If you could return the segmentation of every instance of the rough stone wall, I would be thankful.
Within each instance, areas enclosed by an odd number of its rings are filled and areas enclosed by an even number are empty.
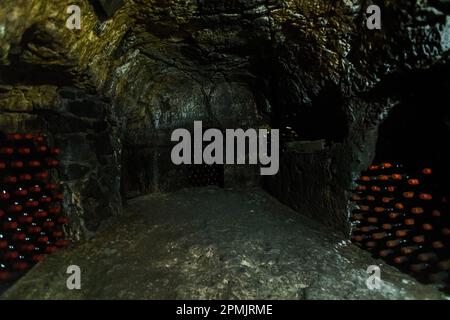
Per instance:
[[[84,91],[71,87],[39,86],[0,86],[0,130],[7,132],[21,132],[44,133],[47,137],[50,144],[62,148],[61,167],[57,181],[62,185],[65,196],[64,207],[70,218],[69,236],[73,239],[78,239],[92,235],[106,218],[120,214],[122,205],[119,189],[120,183],[120,159],[118,155],[120,147],[113,135],[114,129],[114,124],[109,118],[110,105],[96,96],[88,94]]]
[[[434,66],[447,64],[449,25],[448,11],[436,1],[373,1],[381,6],[383,17],[382,31],[371,31],[364,27],[364,11],[371,2],[365,1],[342,1],[340,6],[330,7],[325,3],[316,5],[317,10],[310,15],[314,24],[304,15],[281,15],[283,30],[289,30],[275,48],[277,53],[269,55],[273,68],[262,77],[272,79],[266,89],[270,103],[276,107],[273,117],[280,127],[286,126],[297,127],[296,139],[305,140],[326,139],[326,146],[322,150],[305,152],[287,144],[282,157],[280,174],[266,182],[270,191],[282,201],[336,229],[347,231],[349,227],[347,214],[349,205],[346,200],[353,181],[362,169],[367,168],[374,156],[379,124],[385,119],[396,102],[402,99],[402,94],[410,94],[411,90],[402,87],[397,81]],[[288,6],[292,12],[298,12],[295,5],[311,8],[303,0]],[[333,110],[333,103],[340,103],[339,111]]]
[[[102,120],[78,115],[81,121],[71,131],[81,147],[90,146],[85,151],[86,159],[77,160],[76,177],[89,166],[88,182],[103,176],[109,178],[113,191],[122,188],[122,194],[128,197],[147,192],[172,190],[186,184],[180,169],[170,166],[168,137],[173,128],[192,124],[193,120],[203,120],[208,126],[227,127],[292,127],[295,134],[285,140],[326,140],[324,149],[305,153],[288,144],[283,147],[280,175],[266,181],[267,188],[282,201],[344,232],[348,226],[346,192],[351,186],[352,178],[372,160],[379,126],[399,96],[382,88],[389,87],[396,75],[413,73],[437,64],[447,64],[450,28],[446,1],[406,0],[373,1],[382,7],[383,27],[381,31],[370,31],[365,26],[365,10],[372,2],[364,0],[316,1],[292,0],[130,0],[108,21],[99,20],[88,0],[77,1],[82,9],[82,31],[71,31],[65,28],[66,8],[70,1],[48,0],[0,0],[0,95],[8,97],[2,106],[0,122],[10,129],[29,129],[41,113],[27,110],[44,105],[51,109],[61,105],[51,101],[62,100],[66,106],[70,105],[68,97],[61,97],[62,87],[73,87],[83,91],[88,102],[95,96],[105,125],[96,131],[90,125]],[[103,151],[96,150],[96,139],[87,129],[109,140],[106,165],[116,168],[108,174],[101,164],[105,163]],[[80,204],[95,207],[108,202],[112,206],[121,201],[116,193],[108,200],[102,196],[82,199]],[[231,186],[237,180],[246,180],[245,170],[225,168]],[[105,213],[92,220],[89,216],[79,216],[85,225],[97,225],[97,221],[114,213]],[[74,187],[79,194],[84,187],[95,192],[98,186]],[[78,234],[87,233],[80,227],[76,227]],[[43,114],[61,113],[56,109]],[[84,101],[76,107],[86,106]]]

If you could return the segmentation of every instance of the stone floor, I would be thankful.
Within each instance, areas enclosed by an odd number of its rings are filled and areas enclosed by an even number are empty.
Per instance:
[[[155,194],[135,199],[129,203],[127,215],[103,230],[92,240],[53,255],[36,267],[3,294],[2,299],[232,299],[436,299],[445,298],[434,287],[419,284],[411,278],[380,262],[372,259],[367,253],[348,243],[341,241],[338,236],[326,231],[322,227],[282,205],[261,190],[240,191],[206,188],[185,190],[171,194]],[[82,289],[71,291],[66,288],[67,267],[74,264],[80,266],[82,271]],[[378,290],[369,290],[365,283],[368,276],[366,272],[368,266],[375,264],[381,267],[382,287]]]

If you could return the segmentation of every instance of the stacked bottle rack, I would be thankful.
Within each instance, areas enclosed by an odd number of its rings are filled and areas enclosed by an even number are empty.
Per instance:
[[[448,212],[448,201],[445,195],[441,194],[434,184],[432,168],[424,168],[416,172],[407,171],[401,164],[389,163],[384,163],[380,165],[372,165],[357,181],[358,186],[354,192],[352,199],[357,205],[351,218],[353,225],[352,241],[362,248],[371,252],[376,258],[380,258],[415,277],[423,282],[430,283],[448,284],[450,267],[450,224]]]
[[[59,165],[57,158],[61,150],[57,148],[50,148],[43,136],[30,134],[0,134],[0,282],[7,282],[18,278],[35,264],[43,260],[44,256],[68,245],[63,229],[69,220],[62,214],[62,204],[63,196],[53,178]]]

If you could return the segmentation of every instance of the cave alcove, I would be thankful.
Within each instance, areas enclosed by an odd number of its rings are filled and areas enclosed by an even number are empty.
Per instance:
[[[433,69],[428,71],[409,76],[409,81],[403,78],[399,81],[400,85],[394,86],[400,95],[399,102],[392,108],[384,121],[380,124],[374,160],[374,164],[389,161],[401,163],[408,170],[414,172],[428,167],[434,169],[433,182],[435,190],[442,196],[448,196],[450,173],[448,169],[450,162],[450,131],[449,120],[450,110],[448,106],[450,84],[441,71]]]

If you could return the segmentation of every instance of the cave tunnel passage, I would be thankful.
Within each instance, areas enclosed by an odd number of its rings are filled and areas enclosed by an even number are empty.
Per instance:
[[[0,119],[8,133],[28,133],[30,119],[41,124],[38,134],[55,138],[55,146],[61,147],[61,180],[63,188],[62,209],[72,242],[70,249],[44,259],[3,294],[0,284],[0,299],[287,299],[432,299],[442,297],[433,287],[424,286],[387,265],[382,265],[384,288],[374,291],[367,288],[367,267],[382,264],[349,242],[340,234],[317,221],[347,220],[344,179],[360,146],[356,143],[348,144],[351,97],[361,97],[366,91],[358,85],[383,77],[377,67],[399,42],[393,36],[386,45],[370,39],[360,49],[351,47],[367,37],[354,27],[355,10],[351,8],[322,17],[327,11],[312,1],[273,1],[218,0],[202,1],[91,0],[98,18],[92,13],[83,19],[83,31],[67,37],[68,31],[54,25],[68,18],[54,6],[33,1],[31,6],[16,6],[14,1],[2,0],[21,19],[9,19],[7,28],[0,33],[4,40],[0,48]],[[220,165],[196,165],[174,168],[170,155],[171,146],[166,134],[181,125],[206,118],[212,127],[261,126],[281,129],[285,141],[300,141],[297,152],[282,154],[284,175],[279,174],[280,195],[287,196],[286,206],[266,192],[252,170]],[[439,186],[447,186],[448,113],[441,113],[444,88],[436,92],[404,98],[381,127],[376,161],[398,160],[409,166],[432,166],[442,178]],[[8,218],[8,244],[24,241],[12,231],[18,205],[6,203],[3,215]],[[78,265],[82,271],[82,290],[67,290],[67,266]],[[8,254],[8,261],[2,266],[6,281],[15,280],[18,255]],[[223,183],[241,178],[258,181],[257,187],[242,189]],[[404,42],[415,46],[404,50],[408,53],[424,40],[405,29]],[[21,195],[23,187],[13,182],[4,193]],[[329,144],[343,144],[325,152],[322,143],[307,140],[324,140]],[[53,221],[42,220],[42,211],[35,210],[37,222],[50,226]],[[253,81],[264,84],[253,93],[246,87]],[[52,245],[45,233],[41,238],[43,251]],[[319,203],[318,220],[307,214]],[[382,51],[379,59],[370,54],[377,45]],[[13,157],[3,167],[18,173],[10,164],[17,161]],[[40,207],[40,202],[24,198],[22,202]],[[320,22],[320,29],[310,28],[309,20]],[[441,57],[431,52],[427,64]],[[35,223],[25,215],[23,225]],[[346,54],[350,48],[356,58]]]
[[[434,290],[414,282],[403,283],[404,275],[385,269],[383,280],[390,281],[385,290],[370,291],[365,286],[367,265],[377,264],[376,260],[364,255],[355,246],[337,245],[343,241],[310,219],[295,214],[292,210],[276,201],[262,190],[230,190],[214,188],[190,188],[167,194],[152,194],[130,200],[127,209],[127,215],[89,241],[66,253],[65,259],[48,259],[41,266],[30,271],[20,282],[5,293],[2,299],[51,297],[68,298],[123,299],[133,297],[140,299],[334,299],[414,298],[439,297]],[[66,284],[65,273],[55,270],[66,270],[68,260],[76,262],[83,272],[82,290],[68,290],[60,284]]]

